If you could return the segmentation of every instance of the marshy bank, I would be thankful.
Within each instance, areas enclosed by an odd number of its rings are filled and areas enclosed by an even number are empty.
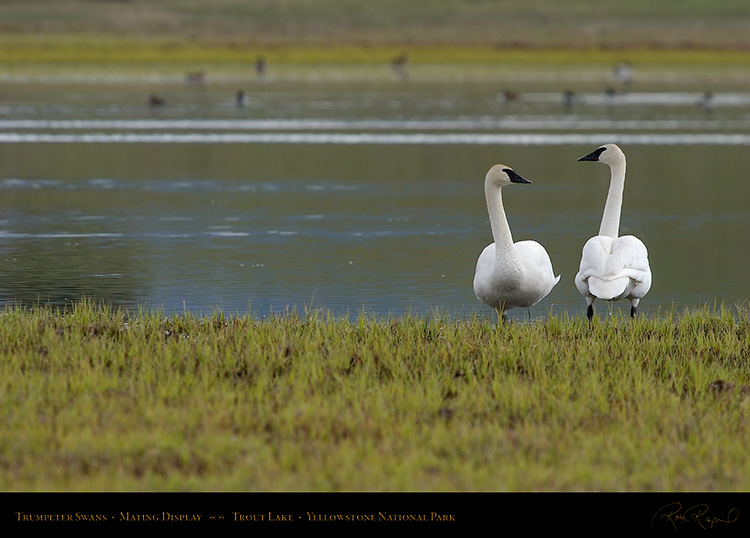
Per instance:
[[[249,316],[167,316],[151,311],[130,312],[83,301],[70,309],[7,307],[0,317],[0,374],[3,428],[0,437],[0,487],[6,491],[607,491],[743,491],[750,487],[748,400],[750,340],[750,311],[747,307],[703,309],[630,320],[617,315],[588,324],[584,317],[555,316],[529,323],[498,325],[484,318],[456,319],[438,315],[343,319],[316,310],[259,320]]]

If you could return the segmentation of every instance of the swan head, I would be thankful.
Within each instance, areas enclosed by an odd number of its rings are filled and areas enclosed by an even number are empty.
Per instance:
[[[578,161],[590,161],[601,162],[611,166],[625,161],[625,156],[621,149],[615,144],[606,144],[601,146],[592,152],[578,159]]]
[[[522,177],[509,167],[502,164],[497,164],[491,167],[486,176],[485,182],[498,188],[505,186],[512,183],[524,183],[531,184],[532,182]]]

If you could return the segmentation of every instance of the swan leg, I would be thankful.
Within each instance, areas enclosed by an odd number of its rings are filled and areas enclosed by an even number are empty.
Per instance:
[[[590,322],[593,318],[594,312],[593,304],[588,304],[587,309],[587,317]]]
[[[631,299],[631,318],[635,318],[637,314],[638,311],[637,306],[638,308],[639,299],[635,298]]]

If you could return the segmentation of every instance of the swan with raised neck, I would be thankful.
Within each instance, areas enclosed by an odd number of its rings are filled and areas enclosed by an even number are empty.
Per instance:
[[[587,302],[587,316],[590,320],[593,316],[593,303],[596,298],[607,300],[628,299],[631,304],[631,317],[635,317],[640,300],[650,289],[652,279],[647,249],[641,240],[631,235],[619,236],[626,168],[626,158],[624,152],[615,144],[606,144],[577,160],[600,162],[610,166],[610,183],[598,235],[589,239],[584,246],[579,271],[575,278],[576,286]]]
[[[496,309],[501,319],[505,318],[505,310],[516,307],[531,307],[545,297],[559,280],[554,274],[551,262],[545,249],[538,242],[527,240],[514,243],[502,200],[502,188],[511,184],[528,184],[532,183],[518,174],[511,168],[502,164],[497,164],[490,168],[485,177],[484,188],[491,229],[494,242],[486,247],[478,258],[473,285],[475,294],[483,302]]]

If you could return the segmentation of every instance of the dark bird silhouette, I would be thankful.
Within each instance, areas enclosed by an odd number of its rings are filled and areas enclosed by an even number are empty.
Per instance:
[[[193,72],[188,72],[186,75],[186,83],[194,85],[202,85],[205,81],[205,73],[202,71],[195,71]]]
[[[508,102],[515,101],[519,99],[519,93],[514,91],[508,90],[503,90],[496,95],[496,99],[499,101]]]
[[[408,77],[408,56],[406,53],[402,53],[391,61],[391,66],[394,71],[399,77],[404,78]]]
[[[247,97],[244,91],[242,90],[238,90],[235,97],[237,106],[241,107],[242,106],[246,103]]]
[[[165,105],[166,103],[165,99],[154,93],[149,94],[149,105],[152,107],[157,107]]]
[[[266,74],[267,64],[266,60],[263,56],[259,56],[255,62],[255,71],[258,76],[262,76]]]
[[[577,100],[576,96],[574,92],[570,90],[568,90],[564,92],[563,97],[563,104],[566,108],[570,108],[571,107],[575,104]]]
[[[714,107],[714,97],[712,92],[706,91],[698,102],[698,106],[708,112],[712,111]]]

